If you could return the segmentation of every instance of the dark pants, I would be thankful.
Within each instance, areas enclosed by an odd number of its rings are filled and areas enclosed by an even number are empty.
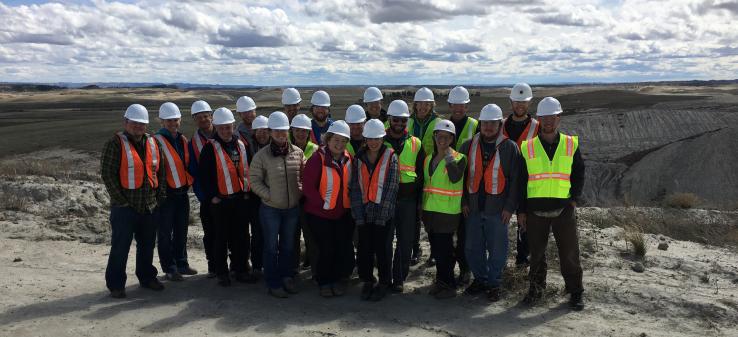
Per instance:
[[[390,221],[382,225],[374,224],[366,224],[358,226],[358,237],[357,258],[358,274],[362,281],[367,282],[376,282],[373,272],[375,264],[375,258],[379,279],[379,283],[385,285],[391,285],[392,252],[393,230],[392,222]]]
[[[189,213],[190,207],[188,194],[169,194],[158,210],[158,225],[157,246],[160,263],[163,273],[169,273],[184,271],[189,267],[188,262],[186,248],[187,235],[189,222]]]
[[[247,272],[247,269],[250,241],[248,229],[248,225],[245,220],[246,216],[246,200],[239,197],[231,199],[223,199],[217,204],[211,204],[214,237],[213,248],[213,263],[215,273],[220,276],[228,275],[229,269],[227,261],[229,248],[231,253],[230,258],[231,262],[230,265],[232,270],[237,273]]]
[[[314,236],[318,251],[317,271],[316,280],[320,286],[326,286],[334,284],[342,278],[346,278],[350,276],[353,270],[355,262],[355,256],[352,239],[354,230],[352,221],[346,216],[336,220],[319,217],[308,213],[306,219]]]
[[[150,213],[144,214],[138,213],[130,207],[121,207],[113,206],[110,213],[111,233],[112,231],[111,248],[105,274],[107,288],[112,291],[124,289],[126,281],[126,266],[131,243],[135,237],[136,243],[136,265],[135,272],[140,284],[144,284],[156,278],[157,270],[153,265],[153,256],[157,229],[155,221],[155,214]]]
[[[456,287],[456,282],[454,278],[454,268],[455,262],[453,242],[453,233],[428,233],[431,249],[431,255],[436,261],[436,280],[452,287]]]
[[[214,243],[213,220],[211,211],[211,207],[210,200],[204,200],[200,202],[200,212],[199,214],[203,230],[203,246],[204,248],[208,266],[208,272],[215,272],[215,268],[213,262],[213,247]]]
[[[456,244],[454,250],[455,263],[457,262],[462,273],[469,271],[469,267],[466,258],[465,252],[466,230],[466,220],[464,217],[460,217],[459,225],[456,231]]]
[[[560,270],[565,282],[567,293],[577,293],[583,291],[582,280],[582,270],[580,262],[577,227],[574,207],[568,206],[563,210],[562,214],[555,218],[545,218],[529,213],[527,220],[527,228],[530,251],[530,277],[531,287],[545,287],[547,273],[546,250],[550,231],[552,231],[557,245],[560,263]]]
[[[311,271],[313,276],[317,275],[317,270],[316,268],[319,254],[317,245],[315,242],[314,234],[312,232],[309,224],[306,220],[306,213],[301,208],[300,212],[299,223],[300,227],[302,227],[303,237],[305,242],[306,250],[306,260],[310,263]]]
[[[412,251],[416,236],[416,230],[419,224],[416,218],[417,214],[416,203],[415,199],[398,199],[395,212],[394,224],[396,228],[396,235],[397,239],[394,254],[392,270],[392,276],[394,284],[402,285],[406,279],[409,272],[410,260],[412,257]]]
[[[247,212],[246,216],[250,225],[251,234],[250,237],[250,255],[251,267],[255,269],[263,269],[263,261],[264,239],[263,230],[260,217],[260,207],[261,203],[259,199],[253,198],[246,201],[247,207]]]
[[[528,262],[529,251],[528,234],[527,232],[522,232],[519,223],[518,225],[517,238],[516,251],[517,249],[516,260],[516,264],[522,264]]]
[[[299,208],[295,207],[287,209],[281,209],[275,208],[262,204],[260,207],[260,215],[264,238],[264,246],[263,261],[266,285],[272,289],[282,288],[283,284],[283,278],[291,277],[295,277],[294,254],[294,233],[297,225],[299,214]]]

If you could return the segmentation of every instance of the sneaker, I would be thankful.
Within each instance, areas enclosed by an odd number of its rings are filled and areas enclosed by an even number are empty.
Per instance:
[[[141,284],[141,287],[144,288],[156,291],[160,291],[164,290],[164,285],[157,279],[155,278],[145,283]]]
[[[165,275],[165,279],[176,282],[185,280],[184,279],[183,276],[178,272],[175,272],[171,273],[166,273]]]
[[[361,300],[369,300],[371,296],[372,291],[374,287],[374,286],[373,282],[364,282],[362,287],[361,294],[360,296]]]
[[[468,270],[462,270],[461,269],[460,274],[457,279],[457,284],[461,285],[465,285],[470,283],[471,281],[471,272]]]
[[[490,302],[498,302],[500,299],[500,287],[492,287],[487,290],[487,297]]]
[[[370,299],[371,301],[376,302],[382,300],[387,294],[387,293],[389,286],[390,285],[378,284],[372,291]]]
[[[124,289],[117,289],[115,290],[111,290],[110,292],[110,296],[111,298],[120,299],[126,298],[127,296]]]
[[[457,295],[456,289],[454,287],[441,283],[440,286],[441,289],[434,295],[436,299],[446,299],[456,297]]]
[[[228,274],[223,274],[225,275],[220,275],[216,278],[218,278],[218,285],[223,287],[227,287],[231,286],[231,282],[230,278]]]
[[[284,289],[280,288],[271,288],[268,290],[268,294],[276,298],[287,298],[290,296],[289,295]]]
[[[238,282],[242,283],[253,284],[257,282],[259,280],[253,274],[246,272],[240,272],[236,274],[235,279]]]
[[[186,266],[185,268],[181,268],[177,271],[181,274],[184,275],[194,275],[198,274],[198,271],[196,269],[189,267],[191,266]]]
[[[578,293],[573,293],[570,295],[570,299],[568,305],[570,309],[575,311],[579,311],[583,310],[584,306],[582,295],[582,292],[576,292]]]
[[[399,283],[393,283],[391,287],[391,292],[396,293],[402,293],[404,292],[404,288],[403,284]]]
[[[283,277],[283,288],[287,293],[292,294],[297,294],[298,292],[295,280],[294,279],[289,277],[285,277],[284,279]]]
[[[319,292],[320,296],[324,297],[325,298],[329,298],[334,296],[333,290],[332,290],[331,286],[321,286]]]
[[[481,280],[475,278],[471,284],[464,290],[464,294],[469,295],[477,295],[487,290],[487,288],[485,282]]]

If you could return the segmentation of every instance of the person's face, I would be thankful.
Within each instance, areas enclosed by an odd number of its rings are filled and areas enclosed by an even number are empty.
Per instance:
[[[347,142],[348,142],[348,138],[339,135],[333,134],[330,138],[327,144],[329,150],[332,154],[337,155],[341,154],[345,151]]]
[[[382,104],[382,100],[378,100],[380,101],[370,102],[365,104],[366,106],[366,111],[370,118],[378,119],[379,118],[381,114]]]
[[[496,137],[500,129],[500,126],[501,122],[499,121],[481,121],[480,124],[480,131],[483,137],[487,139],[491,138]]]
[[[313,118],[320,122],[326,121],[329,110],[327,107],[317,106],[313,106],[312,112]]]
[[[415,106],[416,113],[416,117],[421,120],[426,118],[430,113],[434,104],[431,102],[414,102]]]
[[[165,119],[161,121],[164,128],[168,130],[172,135],[176,135],[181,124],[181,119],[179,118],[174,118],[170,119]]]
[[[541,126],[541,132],[545,134],[551,134],[556,132],[560,123],[560,115],[552,115],[548,116],[538,117],[538,121],[540,122]]]
[[[258,144],[263,145],[268,143],[270,135],[269,134],[269,130],[267,129],[256,129],[254,132],[254,137]]]
[[[284,111],[290,121],[292,120],[292,118],[298,114],[300,109],[300,103],[296,103],[298,104],[294,104],[284,105]]]
[[[436,147],[439,153],[442,153],[450,146],[454,139],[454,135],[448,132],[444,131],[434,131],[434,138],[436,142]]]
[[[383,138],[367,138],[366,141],[367,146],[370,151],[375,152],[379,150],[383,143]]]
[[[362,135],[364,127],[364,122],[359,122],[361,123],[348,123],[350,129],[350,133],[351,139],[355,139],[356,140],[361,139],[364,137]]]
[[[282,145],[286,143],[288,139],[288,130],[271,130],[271,134],[272,140],[273,141],[278,145]]]
[[[409,118],[391,116],[390,119],[390,128],[392,132],[397,134],[402,133],[405,131],[407,125],[408,119]]]
[[[292,128],[292,132],[293,136],[294,137],[296,142],[302,144],[302,143],[306,143],[308,140],[310,130],[298,128]]]
[[[210,130],[210,129],[212,125],[212,112],[199,112],[193,116],[193,118],[199,129],[204,130]]]
[[[453,118],[457,120],[465,116],[467,111],[467,104],[449,104],[449,108],[451,112]]]
[[[216,125],[215,124],[215,129],[219,137],[223,140],[228,141],[232,139],[233,135],[234,127],[234,123],[228,123],[230,124]]]
[[[242,119],[245,124],[250,125],[256,117],[256,110],[250,110],[252,111],[247,111],[239,112],[240,115]]]
[[[124,128],[126,132],[135,137],[140,137],[142,136],[146,133],[147,129],[147,124],[145,123],[141,123],[126,119],[124,119]]]
[[[511,104],[513,112],[516,116],[521,117],[522,117],[528,114],[528,110],[530,103],[530,101],[511,101]]]

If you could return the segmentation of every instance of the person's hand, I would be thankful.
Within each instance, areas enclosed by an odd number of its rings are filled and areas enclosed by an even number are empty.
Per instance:
[[[527,230],[527,215],[524,213],[520,213],[522,214],[517,214],[517,218],[519,226],[520,226],[521,232],[526,232]]]
[[[468,205],[464,205],[462,208],[463,215],[466,219],[469,215],[470,210]]]
[[[510,220],[512,216],[512,213],[506,210],[504,210],[503,209],[501,219],[502,217],[502,223],[506,225],[509,224]]]
[[[212,198],[211,201],[212,204],[219,204],[221,201],[221,199],[216,196]]]

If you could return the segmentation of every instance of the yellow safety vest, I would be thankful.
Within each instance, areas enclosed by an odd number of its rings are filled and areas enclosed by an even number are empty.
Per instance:
[[[402,152],[398,156],[398,162],[400,178],[400,183],[412,183],[417,179],[416,166],[417,157],[421,149],[421,142],[417,137],[411,136],[405,140]],[[386,141],[384,143],[388,148],[392,148],[392,145]]]
[[[521,151],[525,160],[528,174],[527,189],[527,198],[553,198],[566,199],[570,198],[570,194],[571,182],[570,177],[572,169],[573,160],[573,156],[578,147],[578,136],[571,136],[560,133],[560,139],[552,161],[550,160],[542,145],[539,136],[522,142]]]
[[[463,176],[457,183],[452,183],[449,178],[445,159],[440,160],[436,169],[431,176],[429,170],[432,157],[425,157],[424,166],[424,184],[422,205],[424,210],[448,214],[461,214],[461,202],[464,184]],[[453,150],[452,154],[456,163],[466,157],[462,154]]]
[[[420,138],[422,143],[422,147],[428,157],[433,155],[434,145],[433,134],[433,130],[436,124],[440,118],[435,117],[429,124]],[[409,134],[414,135],[414,131],[415,125],[414,121],[411,117],[408,121],[407,128]]]
[[[466,123],[460,133],[458,129],[456,134],[457,142],[454,150],[460,151],[462,144],[473,137],[477,128],[478,122],[475,118],[468,117]]]

